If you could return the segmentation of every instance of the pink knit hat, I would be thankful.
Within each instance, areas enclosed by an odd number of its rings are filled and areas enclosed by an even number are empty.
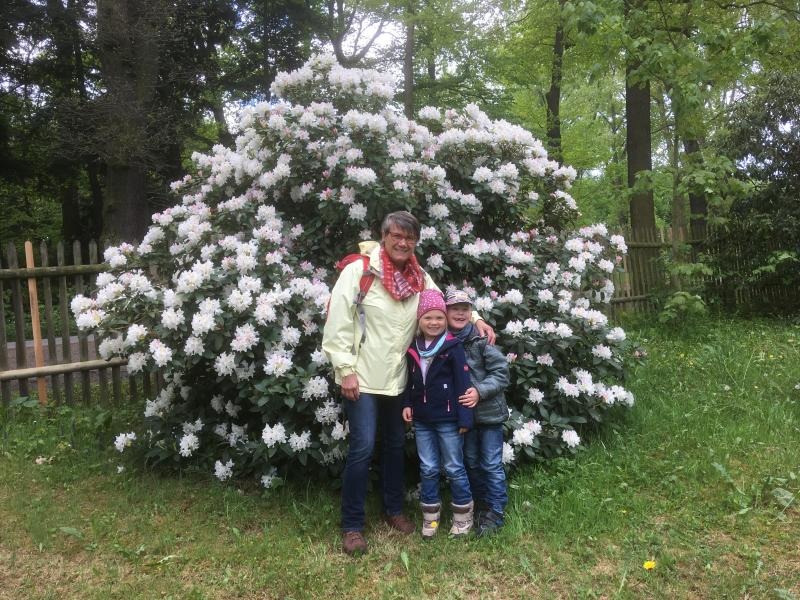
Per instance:
[[[417,315],[418,320],[426,313],[432,310],[438,310],[446,314],[446,307],[444,299],[442,295],[438,290],[432,289],[425,289],[420,294]]]

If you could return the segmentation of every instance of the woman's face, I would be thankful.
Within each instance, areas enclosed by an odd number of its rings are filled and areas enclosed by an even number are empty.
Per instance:
[[[409,232],[402,231],[398,228],[391,226],[388,232],[383,235],[383,242],[385,250],[392,262],[399,267],[403,267],[413,254],[417,239]]]
[[[419,328],[423,335],[430,338],[435,337],[444,332],[446,325],[446,316],[444,312],[437,310],[431,310],[424,314],[419,320]]]

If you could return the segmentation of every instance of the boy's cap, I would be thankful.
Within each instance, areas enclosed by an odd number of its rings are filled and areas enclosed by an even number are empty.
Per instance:
[[[469,296],[465,291],[461,290],[455,290],[448,292],[445,298],[445,303],[447,306],[456,304],[460,304],[464,303],[467,304],[472,305],[473,303]]]
[[[417,313],[417,319],[419,320],[424,314],[433,310],[438,310],[446,314],[446,308],[443,296],[438,290],[432,289],[425,289],[420,294]]]

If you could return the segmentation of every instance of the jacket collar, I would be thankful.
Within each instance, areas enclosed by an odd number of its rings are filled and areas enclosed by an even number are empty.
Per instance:
[[[448,331],[445,337],[445,339],[440,350],[440,353],[444,352],[448,350],[459,343],[461,342]],[[407,352],[419,367],[421,363],[420,356],[416,348],[416,342],[415,340],[407,350]]]

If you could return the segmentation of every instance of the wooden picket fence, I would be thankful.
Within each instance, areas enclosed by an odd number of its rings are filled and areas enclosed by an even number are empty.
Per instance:
[[[70,309],[71,300],[76,294],[92,292],[97,274],[109,267],[98,260],[100,249],[94,240],[83,246],[77,241],[70,245],[60,242],[52,249],[43,241],[35,254],[32,243],[25,242],[25,264],[21,267],[16,244],[7,244],[0,258],[0,397],[6,406],[14,393],[28,397],[35,388],[40,404],[48,402],[72,404],[76,402],[91,403],[93,386],[98,385],[100,399],[118,404],[123,401],[123,388],[127,392],[125,396],[137,401],[140,388],[147,398],[160,383],[149,374],[130,377],[125,370],[126,361],[119,359],[105,360],[98,358],[97,349],[100,341],[78,330]],[[13,314],[13,343],[8,343],[11,334],[6,325],[8,313]],[[55,253],[55,265],[51,257]]]
[[[72,404],[78,401],[89,404],[93,387],[98,386],[101,400],[119,403],[124,399],[139,400],[141,392],[148,399],[163,383],[153,374],[138,374],[133,378],[125,371],[126,360],[101,360],[97,353],[98,340],[77,330],[70,308],[71,299],[77,294],[93,292],[96,275],[108,267],[98,259],[102,250],[94,240],[82,246],[78,241],[71,244],[58,243],[53,249],[43,242],[38,245],[38,258],[30,241],[25,243],[24,266],[20,266],[16,244],[8,243],[0,257],[0,395],[4,404],[10,403],[13,392],[28,397],[34,384],[40,401]],[[671,245],[671,231],[664,229],[630,235],[630,231],[623,231],[629,251],[623,258],[622,271],[611,275],[616,289],[608,313],[615,314],[622,311],[652,311],[654,292],[669,290],[670,282],[658,260],[662,252]],[[751,301],[756,293],[766,300],[796,295],[798,290],[776,289],[766,290],[735,290],[733,303]],[[10,345],[6,322],[12,314],[14,342]],[[704,242],[692,242],[694,248]]]

